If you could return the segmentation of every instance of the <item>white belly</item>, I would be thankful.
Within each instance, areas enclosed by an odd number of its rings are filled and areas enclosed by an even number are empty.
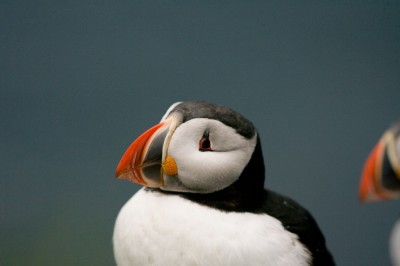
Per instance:
[[[175,195],[166,195],[156,192],[147,192],[142,189],[131,198],[120,211],[115,225],[113,238],[115,259],[118,265],[237,265],[307,265],[311,259],[309,253],[298,240],[297,236],[286,231],[278,220],[270,216],[257,214],[225,212],[199,205]]]

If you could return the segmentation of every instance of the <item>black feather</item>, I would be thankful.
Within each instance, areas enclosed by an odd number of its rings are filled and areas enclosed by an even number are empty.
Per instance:
[[[252,123],[244,117],[238,113],[226,107],[206,102],[200,101],[194,101],[190,102],[184,102],[176,106],[170,113],[171,114],[174,112],[179,112],[183,117],[183,122],[196,118],[203,118],[214,119],[220,121],[225,124],[235,129],[237,133],[249,139],[253,137],[255,133],[255,129]]]

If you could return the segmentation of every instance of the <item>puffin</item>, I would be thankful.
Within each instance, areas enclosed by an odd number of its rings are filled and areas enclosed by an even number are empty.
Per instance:
[[[363,168],[360,180],[359,191],[359,198],[361,202],[370,202],[379,201],[400,199],[400,121],[395,123],[386,130],[373,148],[368,156]],[[390,253],[393,265],[400,266],[400,219],[394,224],[389,241]]]
[[[175,102],[163,116],[160,122],[143,133],[127,148],[116,169],[116,177],[137,183],[144,186],[130,198],[120,210],[115,223],[113,235],[113,245],[114,255],[117,265],[314,265],[334,265],[334,260],[326,245],[325,239],[316,221],[308,211],[295,201],[280,194],[264,188],[265,172],[264,162],[259,134],[253,124],[238,112],[224,106],[202,101]]]

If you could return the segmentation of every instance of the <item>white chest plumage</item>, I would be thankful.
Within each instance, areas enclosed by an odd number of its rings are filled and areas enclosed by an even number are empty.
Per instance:
[[[297,236],[285,230],[279,220],[270,216],[261,214],[225,212],[203,206],[177,196],[146,191],[142,189],[131,198],[120,211],[115,226],[113,239],[115,259],[118,265],[308,265],[311,258],[309,252],[298,240]]]

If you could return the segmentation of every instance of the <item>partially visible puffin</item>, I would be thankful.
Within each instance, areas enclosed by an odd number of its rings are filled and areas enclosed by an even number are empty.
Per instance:
[[[122,208],[117,218],[114,230],[113,241],[115,259],[118,265],[330,265],[334,265],[333,259],[325,244],[325,240],[316,222],[310,213],[293,200],[264,188],[265,170],[259,135],[251,122],[238,113],[228,108],[210,103],[196,101],[175,103],[167,111],[160,123],[146,131],[131,144],[123,156],[116,170],[116,177],[136,182],[144,186]]]
[[[359,197],[362,202],[367,202],[379,200],[388,200],[400,198],[400,122],[394,124],[388,129],[384,133],[369,155],[364,166],[361,178],[359,193]],[[394,226],[390,239],[390,252],[393,264],[396,266],[400,266],[400,218]]]

